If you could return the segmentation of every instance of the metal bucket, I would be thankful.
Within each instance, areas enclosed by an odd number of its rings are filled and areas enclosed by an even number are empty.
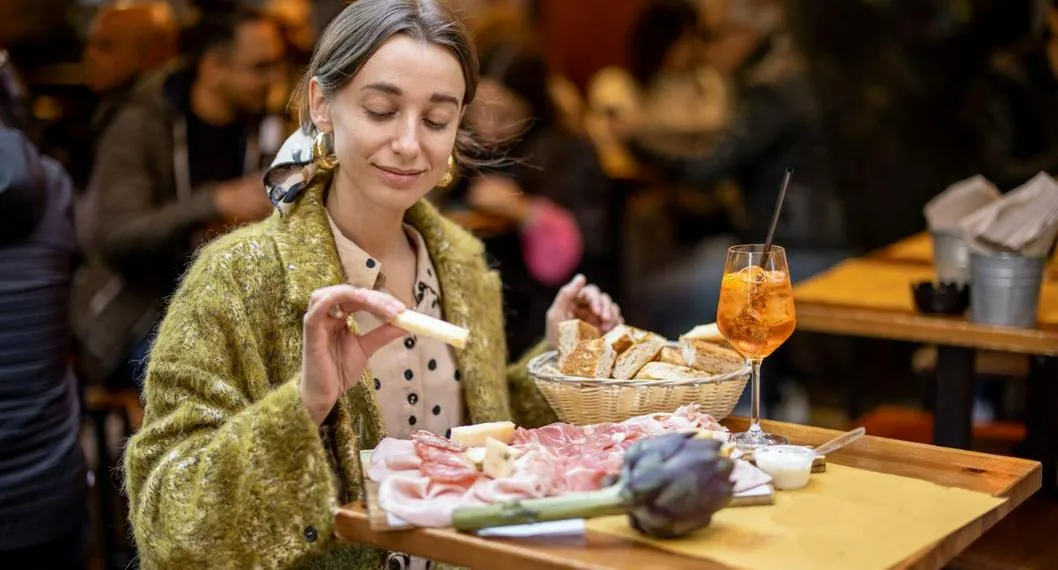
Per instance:
[[[971,282],[970,259],[970,251],[961,233],[957,232],[931,231],[933,246],[933,261],[939,282],[949,282],[963,284]]]
[[[978,323],[1011,327],[1032,328],[1036,327],[1039,298],[1044,268],[1044,257],[1026,257],[1008,253],[988,255],[976,253],[971,254],[971,303],[970,320]]]

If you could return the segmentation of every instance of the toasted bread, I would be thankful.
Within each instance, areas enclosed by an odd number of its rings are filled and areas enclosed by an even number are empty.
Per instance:
[[[600,338],[600,331],[592,325],[578,319],[565,320],[558,325],[558,349],[560,355],[567,355],[574,351],[582,341],[596,339]]]
[[[725,343],[726,341],[720,332],[716,323],[710,323],[697,326],[680,337],[682,338],[707,341],[712,342]]]
[[[602,336],[603,340],[610,345],[617,355],[622,353],[633,345],[635,341],[632,335],[631,327],[622,324],[617,326]]]
[[[626,380],[634,377],[642,367],[656,358],[665,346],[665,342],[647,335],[625,351],[618,357],[613,370],[613,378]]]
[[[744,366],[745,359],[732,349],[713,342],[682,337],[680,341],[680,350],[686,365],[699,370],[714,374],[728,373]]]
[[[658,362],[666,363],[681,366],[686,366],[686,363],[683,358],[681,351],[677,348],[667,346],[662,349],[657,358]]]
[[[611,346],[606,343],[602,339],[598,338],[581,342],[571,351],[561,356],[559,360],[559,368],[564,375],[588,378],[609,378],[617,356],[613,351]]]
[[[694,369],[689,367],[665,362],[649,362],[635,375],[635,379],[683,381],[703,380],[712,377],[713,375],[701,370]]]
[[[669,340],[663,336],[653,332],[633,327],[629,327],[630,335],[634,341],[639,342],[648,339],[659,342],[665,343]]]

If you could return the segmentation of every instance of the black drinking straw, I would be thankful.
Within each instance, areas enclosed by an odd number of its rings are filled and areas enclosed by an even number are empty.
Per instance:
[[[771,250],[776,229],[785,197],[793,172],[793,167],[787,167],[776,204],[770,226],[767,235],[760,266],[763,268]]]

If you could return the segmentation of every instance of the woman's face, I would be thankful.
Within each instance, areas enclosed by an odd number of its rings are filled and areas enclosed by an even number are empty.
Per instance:
[[[470,105],[467,118],[481,142],[492,145],[502,143],[516,137],[524,131],[530,118],[530,109],[521,97],[491,78],[483,78],[479,84],[474,100]]]
[[[328,100],[314,81],[311,87],[311,107],[313,120],[319,130],[333,135],[334,150],[340,165],[337,175],[346,179],[345,186],[378,206],[388,209],[406,210],[436,186],[448,167],[463,109],[462,104],[466,86],[459,61],[446,49],[401,35],[390,39],[368,60],[353,79]]]

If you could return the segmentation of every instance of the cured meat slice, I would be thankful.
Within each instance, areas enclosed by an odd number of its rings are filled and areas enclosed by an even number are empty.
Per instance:
[[[511,446],[517,446],[535,442],[549,448],[561,448],[584,442],[584,428],[565,423],[554,423],[549,425],[529,430],[518,428],[513,436]]]
[[[402,440],[394,438],[384,438],[372,452],[371,461],[367,468],[367,476],[374,481],[382,481],[392,473],[410,469],[418,469],[422,462],[416,451],[414,442],[407,440]]]
[[[453,509],[461,506],[480,503],[472,496],[468,496],[467,490],[464,486],[443,484],[415,472],[403,472],[391,475],[382,482],[379,488],[378,503],[383,510],[394,515],[411,524],[426,527],[439,527],[450,526]]]
[[[422,430],[411,433],[416,454],[422,461],[419,467],[423,474],[440,483],[461,484],[469,485],[482,475],[465,454],[465,448],[447,439]]]
[[[444,483],[469,484],[482,475],[463,451],[454,451],[450,449],[446,449],[422,442],[415,442],[416,453],[422,461],[420,468],[421,472],[436,481]]]
[[[410,434],[411,440],[415,443],[417,451],[422,446],[428,446],[454,452],[461,452],[466,451],[464,447],[448,439],[424,430],[418,430]]]

